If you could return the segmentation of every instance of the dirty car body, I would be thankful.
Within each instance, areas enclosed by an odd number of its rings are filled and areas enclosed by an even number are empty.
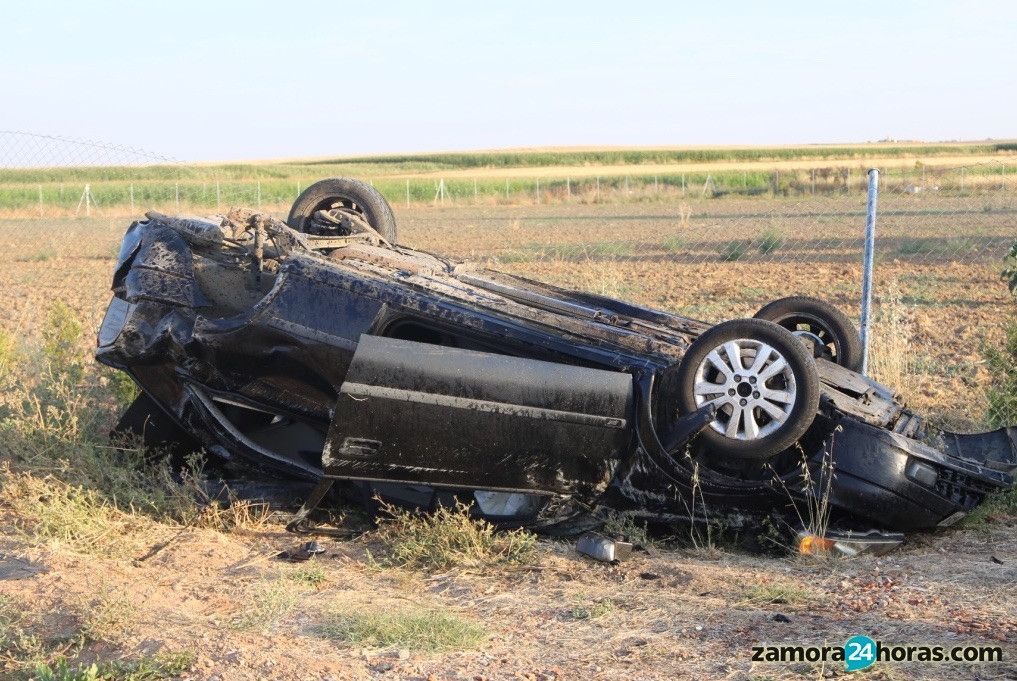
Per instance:
[[[682,411],[675,397],[679,368],[688,348],[712,325],[682,316],[471,266],[370,238],[331,239],[296,233],[277,221],[255,215],[209,220],[151,215],[129,227],[116,265],[112,300],[98,337],[98,361],[129,373],[161,418],[217,456],[251,465],[278,477],[336,481],[367,494],[379,493],[425,505],[468,495],[481,513],[496,521],[559,529],[610,508],[664,521],[702,517],[706,513],[753,516],[781,513],[796,516],[818,495],[829,497],[834,528],[905,532],[952,524],[991,493],[1011,485],[1017,462],[1014,428],[969,435],[940,431],[906,408],[892,390],[831,361],[816,359],[821,396],[811,427],[792,446],[763,460],[734,460],[716,454],[700,435],[713,419],[714,407]]]

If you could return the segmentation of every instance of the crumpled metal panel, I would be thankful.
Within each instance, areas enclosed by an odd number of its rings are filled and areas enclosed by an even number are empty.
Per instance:
[[[198,308],[209,304],[195,283],[191,251],[187,242],[176,232],[167,228],[153,230],[146,234],[142,240],[125,279],[125,298],[130,302],[149,300],[183,307]]]

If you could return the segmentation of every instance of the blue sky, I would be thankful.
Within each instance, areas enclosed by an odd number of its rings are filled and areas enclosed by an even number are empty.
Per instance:
[[[137,146],[180,159],[233,159],[550,145],[759,144],[912,139],[1017,138],[1017,2],[617,2],[258,2],[61,2],[5,0],[0,8],[0,129],[75,136]]]

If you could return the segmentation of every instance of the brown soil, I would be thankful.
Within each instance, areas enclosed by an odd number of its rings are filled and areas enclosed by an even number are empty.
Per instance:
[[[536,565],[431,573],[379,570],[365,563],[363,541],[323,541],[328,552],[313,561],[326,578],[317,588],[299,585],[291,577],[309,564],[290,564],[267,556],[296,545],[298,540],[275,530],[230,536],[206,530],[190,530],[149,561],[87,557],[50,549],[31,550],[8,541],[0,567],[27,551],[36,573],[0,580],[0,592],[44,616],[36,632],[51,635],[87,616],[98,594],[131,604],[111,641],[89,644],[78,659],[114,659],[186,651],[196,655],[194,667],[184,678],[207,679],[517,679],[822,678],[823,665],[751,662],[750,646],[765,643],[838,645],[859,632],[886,643],[1001,645],[1004,664],[878,664],[866,678],[1011,678],[1017,671],[1017,617],[1011,604],[1017,595],[1017,549],[1012,528],[997,526],[914,538],[907,547],[888,557],[822,562],[749,556],[718,550],[649,550],[615,567],[580,558],[568,543],[541,543]],[[319,627],[328,616],[358,608],[396,609],[414,606],[450,612],[484,624],[490,636],[475,649],[438,653],[393,649],[368,649],[324,638]],[[260,607],[257,595],[272,583],[293,591],[293,606],[280,616],[244,624],[244,613]],[[791,594],[769,603],[767,593]],[[840,670],[837,664],[827,663],[825,674]]]

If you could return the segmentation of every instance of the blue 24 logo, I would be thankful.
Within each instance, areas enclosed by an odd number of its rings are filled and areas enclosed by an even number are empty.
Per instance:
[[[862,670],[867,668],[874,664],[877,656],[876,643],[872,638],[862,635],[855,635],[847,640],[844,645],[844,658],[846,666],[846,671],[850,672]]]

